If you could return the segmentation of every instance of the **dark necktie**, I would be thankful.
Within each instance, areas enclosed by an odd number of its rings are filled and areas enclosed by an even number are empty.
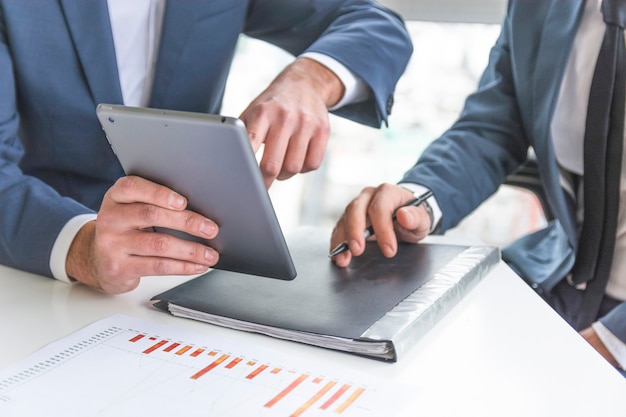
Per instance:
[[[626,53],[624,49],[624,29],[626,22],[626,0],[603,0],[602,10],[606,24],[606,32],[596,66],[590,93],[584,144],[584,218],[576,260],[573,270],[573,280],[576,284],[587,283],[581,315],[578,320],[578,328],[586,327],[595,319],[608,279],[614,251],[617,220],[624,129]]]

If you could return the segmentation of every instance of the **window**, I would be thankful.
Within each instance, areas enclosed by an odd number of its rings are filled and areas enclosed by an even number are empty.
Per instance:
[[[320,170],[273,184],[270,192],[279,220],[285,230],[301,225],[333,226],[348,202],[358,194],[363,187],[388,182],[395,183],[416,160],[425,147],[451,125],[458,116],[466,96],[475,89],[480,75],[487,62],[489,51],[499,32],[499,23],[457,23],[408,21],[407,25],[413,41],[415,50],[408,67],[397,86],[393,111],[387,128],[373,129],[331,115],[331,136],[325,160]],[[293,58],[279,49],[255,40],[243,37],[240,42],[226,92],[223,113],[238,116],[245,107],[273,78]],[[511,196],[511,190],[504,190],[482,217],[465,221],[453,233],[475,236],[487,243],[500,244],[511,239],[510,233],[522,233],[502,226],[514,223],[522,229],[537,227],[535,217],[519,216],[530,204],[535,211],[536,202],[528,197]],[[414,1],[389,1],[384,3],[414,5]],[[469,0],[441,1],[441,6],[464,2]],[[502,5],[502,0],[484,3],[493,6]],[[250,75],[250,67],[255,69],[254,75]]]
[[[380,0],[380,3],[400,13],[406,20],[417,21],[455,22],[466,23],[484,23],[499,24],[504,15],[506,4],[506,0],[435,0],[431,1],[423,0]]]

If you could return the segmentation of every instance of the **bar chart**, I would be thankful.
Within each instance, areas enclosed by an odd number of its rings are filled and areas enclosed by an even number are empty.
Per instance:
[[[276,352],[186,332],[123,316],[113,316],[85,328],[47,347],[0,373],[0,416],[73,415],[79,409],[84,416],[168,415],[237,417],[242,416],[392,416],[407,397],[404,387],[334,368],[332,374],[315,364],[305,363]],[[39,401],[31,401],[35,394]]]

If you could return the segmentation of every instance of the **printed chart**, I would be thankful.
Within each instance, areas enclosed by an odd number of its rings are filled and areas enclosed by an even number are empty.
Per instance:
[[[393,416],[405,402],[407,391],[405,386],[370,378],[333,368],[332,376],[315,366],[270,350],[256,348],[119,315],[95,323],[61,340],[49,345],[27,358],[0,372],[0,416],[66,416],[70,415],[93,416],[170,416],[174,415],[235,417],[264,416]]]

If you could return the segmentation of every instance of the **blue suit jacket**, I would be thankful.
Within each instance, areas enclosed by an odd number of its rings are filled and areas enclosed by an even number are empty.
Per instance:
[[[512,0],[499,37],[491,52],[488,65],[481,79],[477,92],[468,98],[459,120],[439,139],[433,143],[403,180],[422,184],[432,189],[443,211],[442,232],[455,225],[497,189],[509,174],[525,160],[529,147],[534,149],[538,161],[542,182],[547,194],[549,204],[574,253],[578,243],[574,207],[559,184],[559,172],[552,144],[550,127],[562,78],[584,8],[584,0]],[[601,320],[626,343],[626,302],[622,304]]]
[[[0,263],[50,276],[49,257],[52,246],[61,229],[72,216],[97,210],[105,192],[123,172],[107,143],[95,114],[97,103],[123,103],[106,0],[0,0]],[[412,48],[402,20],[396,15],[369,0],[168,0],[166,8],[150,107],[213,113],[219,113],[225,85],[238,37],[242,33],[271,42],[293,54],[311,51],[323,53],[336,59],[363,79],[373,91],[371,100],[342,108],[338,114],[376,127],[386,120],[391,107],[393,90],[408,61]]]

